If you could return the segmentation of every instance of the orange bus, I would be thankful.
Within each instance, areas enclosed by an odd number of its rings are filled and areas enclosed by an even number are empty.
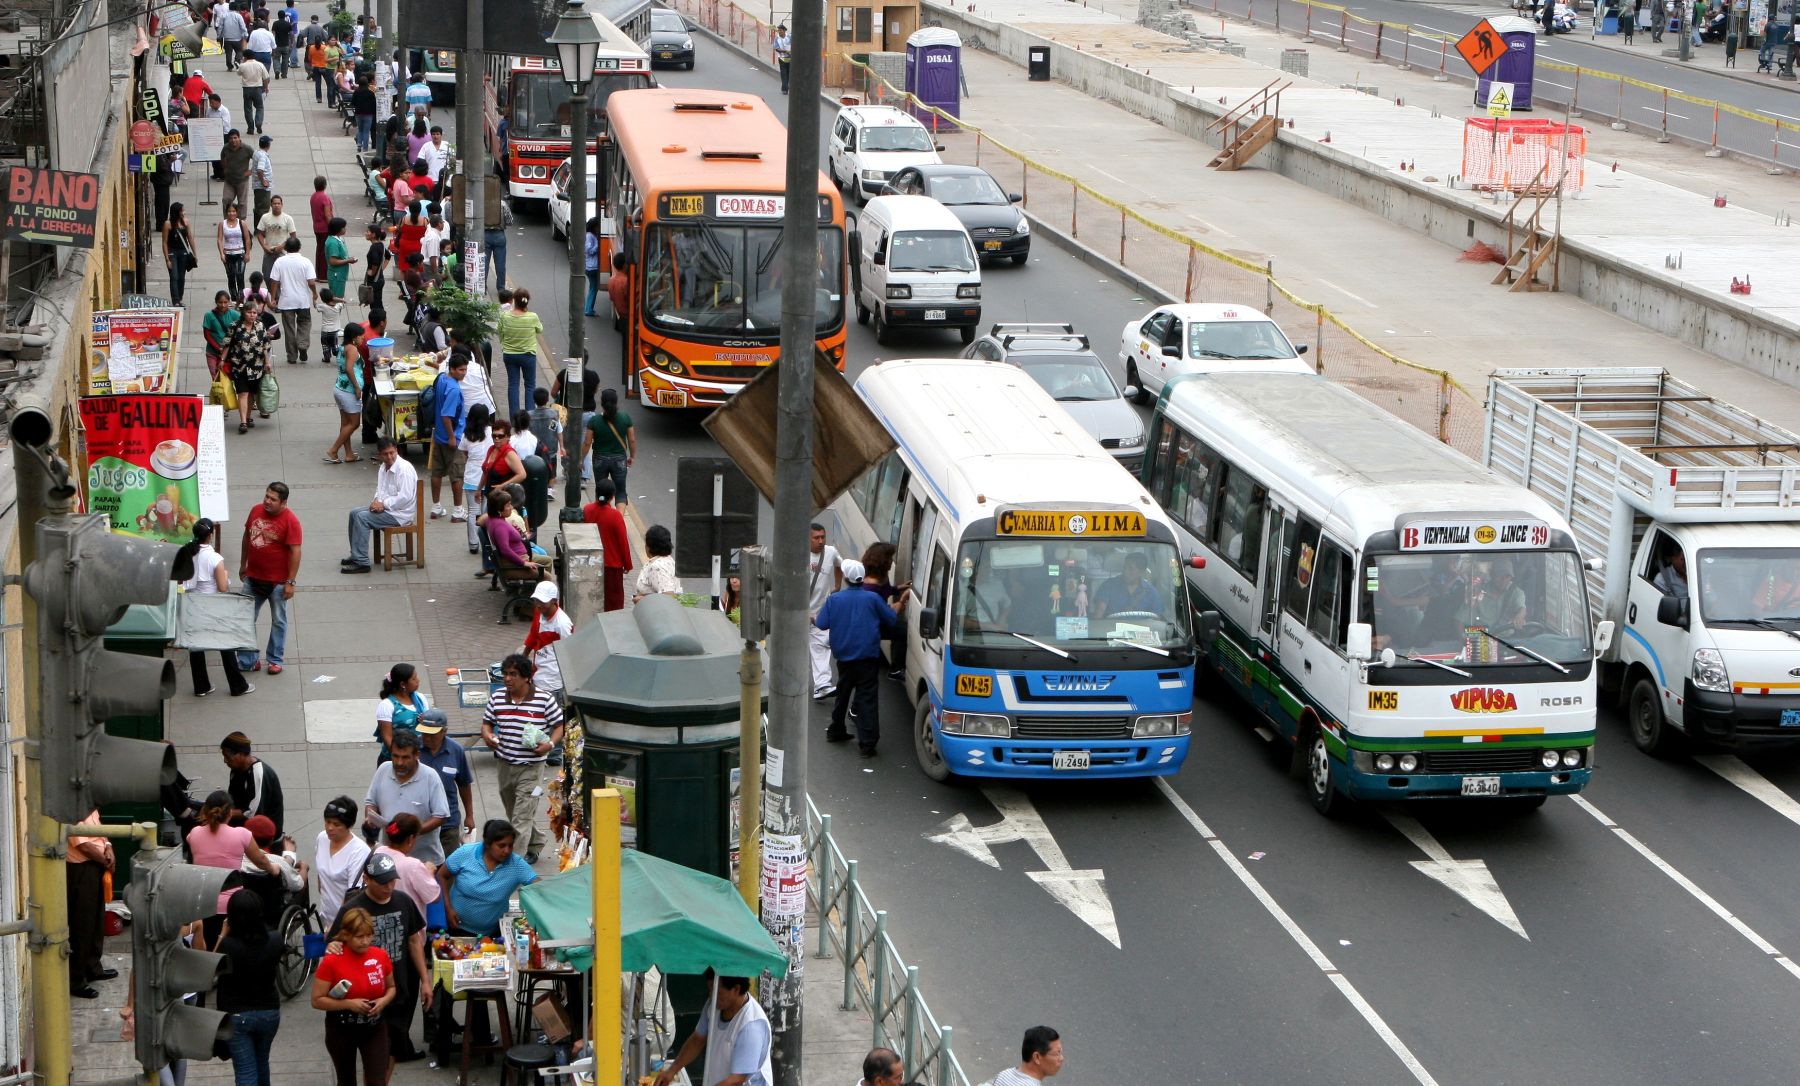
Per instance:
[[[626,386],[647,408],[717,407],[778,357],[781,314],[781,244],[786,198],[785,173],[786,129],[764,100],[745,93],[678,88],[615,92],[608,105],[614,153],[606,167],[607,204],[620,225],[619,245],[627,260],[630,303],[624,319]],[[818,173],[817,346],[843,369],[847,273],[843,204],[837,188]]]

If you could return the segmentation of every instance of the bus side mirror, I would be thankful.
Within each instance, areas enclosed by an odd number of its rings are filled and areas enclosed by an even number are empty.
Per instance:
[[[1370,660],[1373,656],[1372,643],[1373,638],[1372,625],[1368,623],[1358,622],[1348,625],[1346,637],[1346,654],[1351,660],[1364,661]]]
[[[1597,624],[1595,632],[1595,649],[1597,655],[1603,655],[1610,649],[1615,633],[1615,623],[1611,620],[1604,620]]]
[[[1221,614],[1215,610],[1200,611],[1196,616],[1196,645],[1203,652],[1207,652],[1220,636],[1222,625]]]
[[[940,617],[937,608],[924,608],[919,611],[918,620],[919,633],[922,640],[935,640],[941,636]]]
[[[1657,621],[1661,624],[1688,629],[1690,624],[1690,602],[1687,598],[1672,596],[1662,596],[1658,602]]]
[[[1206,568],[1206,557],[1196,554],[1190,556],[1187,560],[1187,564],[1191,569],[1200,570]]]

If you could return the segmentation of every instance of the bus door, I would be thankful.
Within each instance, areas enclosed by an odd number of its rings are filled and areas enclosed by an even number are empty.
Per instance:
[[[1294,510],[1285,507],[1271,494],[1267,500],[1265,525],[1262,535],[1264,550],[1260,570],[1261,596],[1255,649],[1260,667],[1256,680],[1261,689],[1253,692],[1253,701],[1274,720],[1282,721],[1286,718],[1280,707],[1278,668],[1281,660],[1282,597],[1288,556],[1294,549],[1297,526]]]

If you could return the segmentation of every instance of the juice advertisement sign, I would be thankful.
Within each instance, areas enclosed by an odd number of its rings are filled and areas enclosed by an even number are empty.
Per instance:
[[[204,402],[201,397],[151,394],[83,397],[79,411],[86,432],[88,509],[108,515],[112,531],[176,543],[188,542],[200,513],[200,431]]]

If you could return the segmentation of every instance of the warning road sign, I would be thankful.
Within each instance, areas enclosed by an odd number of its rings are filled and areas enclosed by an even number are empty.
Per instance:
[[[1500,34],[1485,17],[1456,43],[1456,49],[1478,76],[1486,72],[1506,51],[1506,43]]]
[[[1489,84],[1489,91],[1486,103],[1486,110],[1489,117],[1506,120],[1511,115],[1514,90],[1514,84],[1496,81]]]

